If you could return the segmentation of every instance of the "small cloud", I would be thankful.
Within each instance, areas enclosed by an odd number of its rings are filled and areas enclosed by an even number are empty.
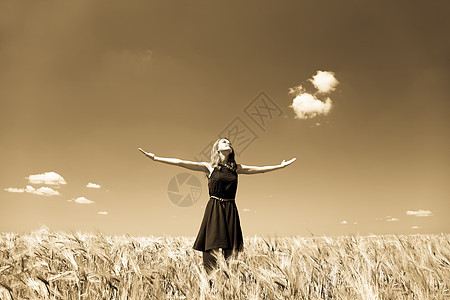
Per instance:
[[[399,219],[394,217],[389,217],[388,215],[387,220],[389,222],[394,222],[399,221]]]
[[[66,182],[62,176],[54,172],[46,172],[42,174],[39,174],[31,175],[27,178],[29,181],[29,183],[34,184],[42,184],[55,185],[66,184]]]
[[[352,223],[355,225],[357,225],[359,223],[356,221]]]
[[[10,187],[6,189],[3,189],[8,192],[17,193],[24,193],[25,191],[25,189],[19,188],[21,189],[17,188],[14,188]]]
[[[412,229],[419,229],[422,227],[416,226],[415,225],[410,228]]]
[[[406,214],[409,215],[419,217],[428,217],[433,215],[431,211],[427,210],[418,210],[416,211],[406,211]]]
[[[101,186],[97,184],[89,182],[86,187],[88,188],[92,188],[99,189]]]
[[[34,187],[28,186],[27,187],[27,192],[28,192],[39,195],[48,196],[53,196],[60,195],[60,193],[59,192],[52,189],[53,188],[45,187],[41,187],[37,189],[32,188]],[[29,190],[31,191],[28,191]]]
[[[98,214],[101,215],[108,215],[108,212],[104,211],[99,211]]]
[[[53,196],[60,195],[60,193],[59,192],[54,190],[51,188],[47,187],[43,187],[36,189],[34,187],[30,186],[26,186],[26,188],[25,189],[21,188],[20,189],[16,188],[11,188],[5,189],[6,191],[16,193],[25,193],[23,192],[29,193],[46,196]]]
[[[36,190],[34,187],[27,185],[25,189],[25,192],[32,193]]]
[[[293,108],[296,115],[295,118],[302,119],[307,119],[312,118],[318,115],[327,115],[330,111],[332,106],[332,102],[330,98],[327,98],[324,102],[319,99],[315,96],[308,93],[303,93],[298,95],[294,98],[292,103],[289,107]]]
[[[245,208],[244,207],[243,212],[249,212],[251,210],[247,208]]]
[[[299,85],[292,88],[289,88],[288,94],[292,94],[296,96],[300,95],[306,92],[302,85]]]
[[[335,90],[335,89],[339,82],[337,80],[334,75],[334,72],[324,71],[317,71],[317,74],[311,79],[308,80],[317,88],[320,93],[328,93]]]
[[[96,202],[86,199],[88,198],[82,197],[78,197],[78,198],[70,200],[67,201],[71,202],[73,202],[71,201],[81,204],[91,204]]]
[[[376,217],[375,220],[379,221],[384,219],[380,217]]]
[[[142,61],[147,62],[151,61],[152,55],[153,54],[151,50],[147,50],[143,52],[140,52],[140,54]]]
[[[349,223],[345,220],[344,220],[339,223],[344,225]]]

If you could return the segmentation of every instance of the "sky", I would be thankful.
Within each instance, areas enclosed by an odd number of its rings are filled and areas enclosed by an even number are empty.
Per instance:
[[[138,151],[139,147],[158,156],[206,161],[211,142],[220,136],[232,139],[238,163],[257,166],[276,165],[295,157],[296,161],[286,168],[262,174],[240,175],[236,199],[244,235],[283,235],[402,234],[450,232],[450,140],[450,86],[450,42],[447,37],[450,26],[448,1],[330,1],[100,1],[51,1],[42,2],[4,1],[0,4],[0,202],[0,232],[30,232],[44,225],[54,230],[115,234],[196,236],[208,201],[207,179],[203,173],[152,161]],[[177,195],[194,197],[188,206],[173,201],[174,185],[181,185]],[[190,178],[190,185],[175,180]]]

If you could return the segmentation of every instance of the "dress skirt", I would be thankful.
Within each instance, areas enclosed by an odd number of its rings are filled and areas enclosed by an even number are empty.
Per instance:
[[[222,248],[223,249],[232,249],[236,251],[243,251],[243,237],[241,229],[239,215],[235,201],[222,201],[212,198],[210,198],[205,209],[205,211],[198,235],[194,243],[193,249],[200,251],[208,251],[212,249]]]

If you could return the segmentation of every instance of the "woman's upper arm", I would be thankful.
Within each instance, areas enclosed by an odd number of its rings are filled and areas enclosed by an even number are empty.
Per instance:
[[[263,173],[267,171],[263,165],[263,167],[257,166],[252,166],[240,164],[238,164],[237,171],[238,174],[256,174]]]
[[[237,164],[236,172],[239,174],[251,174],[249,173],[251,169],[251,168],[252,167],[241,164]]]
[[[189,169],[194,171],[198,171],[207,172],[208,170],[207,163],[205,162],[200,162],[192,161],[177,159],[173,159],[173,164]]]
[[[210,164],[207,162],[191,162],[191,166],[195,166],[195,168],[199,171],[205,172],[205,173],[209,172],[210,168]]]

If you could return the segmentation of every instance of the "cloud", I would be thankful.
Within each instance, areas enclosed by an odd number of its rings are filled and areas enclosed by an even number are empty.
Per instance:
[[[296,96],[300,95],[306,92],[302,85],[299,85],[292,88],[289,88],[289,92],[287,93],[292,94]]]
[[[34,184],[42,184],[55,185],[66,184],[66,182],[62,176],[54,172],[46,172],[43,174],[30,175],[27,179],[29,179],[29,183]]]
[[[431,211],[427,210],[418,210],[416,211],[406,211],[406,214],[409,215],[419,217],[428,217],[433,215]]]
[[[144,52],[140,52],[139,54],[141,57],[141,59],[142,61],[147,63],[148,62],[151,60],[153,53],[151,50],[145,50]]]
[[[311,79],[308,80],[317,88],[320,93],[328,93],[335,90],[335,89],[339,82],[337,80],[334,75],[334,72],[324,71],[317,71],[317,74]]]
[[[293,108],[296,114],[295,118],[304,119],[312,118],[318,115],[327,115],[330,111],[332,107],[332,100],[328,97],[325,99],[319,99],[316,95],[317,93],[321,94],[329,93],[334,90],[339,82],[336,79],[333,72],[325,71],[317,71],[317,74],[307,81],[313,82],[312,83],[317,90],[316,93],[310,93],[306,91],[302,85],[299,85],[289,89],[289,94],[293,94],[295,98],[294,98],[292,103],[289,107]],[[320,125],[320,123],[316,123],[316,127]]]
[[[389,222],[394,222],[399,221],[399,219],[394,217],[389,217],[388,215],[387,220]]]
[[[348,223],[346,220],[344,220],[339,223],[344,225]]]
[[[36,190],[34,187],[27,185],[25,189],[25,192],[32,193]]]
[[[28,191],[31,193],[46,196],[53,196],[60,195],[60,193],[59,192],[52,189],[53,188],[45,187],[41,187],[37,189],[32,188],[34,187],[28,186],[27,187],[27,193],[29,188],[33,189],[33,191]]]
[[[419,229],[422,227],[416,226],[415,225],[410,228],[412,229]]]
[[[99,211],[98,214],[101,215],[108,215],[108,212],[104,211]]]
[[[92,201],[84,197],[78,197],[78,198],[70,200],[67,201],[71,202],[73,202],[71,201],[81,204],[91,204],[96,202],[94,201]]]
[[[312,118],[318,115],[327,115],[330,111],[332,106],[332,102],[330,98],[327,98],[324,103],[319,99],[312,95],[308,93],[303,93],[298,95],[294,98],[292,103],[289,107],[293,108],[296,114],[295,118],[302,119],[307,119]]]
[[[245,208],[243,208],[243,212],[249,212],[250,210],[251,209]]]
[[[24,193],[25,191],[24,189],[14,188],[10,187],[6,189],[3,189],[8,192],[17,193]]]
[[[101,186],[97,184],[89,182],[86,187],[90,188],[94,188],[99,189]]]
[[[43,187],[36,189],[33,187],[28,185],[26,188],[22,189],[24,188],[17,189],[19,188],[11,188],[5,189],[6,191],[16,193],[25,193],[23,192],[29,193],[46,196],[53,196],[60,195],[60,193],[59,192],[54,190],[51,188],[47,187]]]

